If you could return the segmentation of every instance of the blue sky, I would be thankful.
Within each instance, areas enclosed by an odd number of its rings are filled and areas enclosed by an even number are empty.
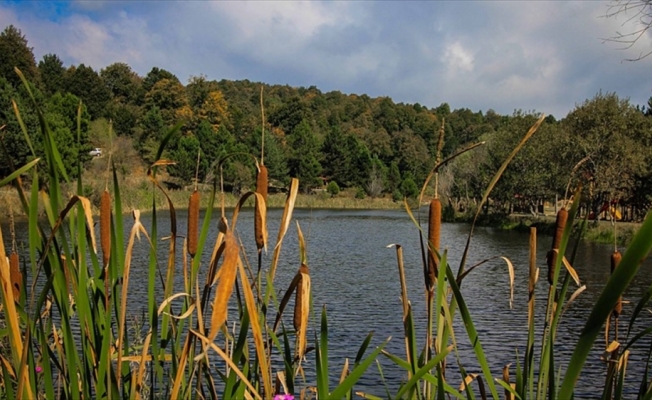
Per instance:
[[[295,1],[105,1],[81,2],[12,1],[0,3],[0,28],[13,23],[26,36],[38,62],[46,53],[55,53],[68,65],[84,63],[98,70],[114,62],[126,62],[142,77],[154,66],[172,71],[185,83],[192,76],[203,74],[210,79],[242,79],[295,86],[316,86],[324,92],[333,90],[375,96],[389,96],[397,102],[416,103],[431,107],[447,102],[451,107],[511,114],[515,109],[542,112],[561,118],[575,107],[599,92],[613,92],[637,105],[644,105],[652,95],[652,56],[636,62],[624,61],[652,50],[652,37],[646,34],[631,50],[603,39],[635,29],[634,21],[627,22],[627,15],[606,19],[610,1],[406,1],[402,2],[344,1],[303,2]]]

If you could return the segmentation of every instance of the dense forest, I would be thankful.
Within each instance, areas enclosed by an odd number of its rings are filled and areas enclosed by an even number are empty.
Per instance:
[[[200,151],[199,179],[208,182],[215,177],[217,160],[234,153],[261,154],[261,135],[264,130],[264,159],[274,186],[282,189],[292,175],[299,178],[304,192],[327,187],[332,192],[351,187],[357,196],[415,197],[436,160],[438,133],[443,123],[445,135],[444,157],[481,140],[485,144],[453,160],[440,172],[439,189],[449,206],[458,210],[471,208],[508,154],[540,114],[518,110],[511,115],[500,115],[490,109],[476,112],[465,108],[453,110],[445,103],[433,108],[418,104],[395,103],[388,97],[372,98],[363,94],[346,94],[336,91],[324,93],[314,86],[298,88],[247,81],[210,80],[203,76],[192,77],[185,84],[164,68],[153,67],[143,78],[124,63],[117,62],[97,71],[85,64],[66,66],[56,54],[47,54],[38,63],[25,37],[15,26],[7,26],[0,35],[0,124],[3,149],[0,153],[0,178],[41,152],[37,117],[14,67],[18,67],[31,84],[64,159],[70,176],[75,177],[77,159],[90,166],[92,147],[109,148],[108,129],[111,124],[116,165],[121,174],[130,174],[135,155],[146,165],[152,162],[161,139],[168,128],[182,121],[180,132],[169,142],[164,158],[177,162],[167,170],[179,187],[192,183],[196,169],[197,155]],[[645,106],[636,106],[614,93],[599,93],[579,104],[560,121],[550,115],[510,165],[492,195],[492,211],[508,212],[519,206],[526,210],[541,202],[564,196],[571,176],[582,182],[591,206],[596,209],[606,202],[620,202],[629,219],[637,219],[652,201],[652,100]],[[254,186],[255,166],[250,157],[236,156],[225,161],[224,176],[229,189],[237,193]],[[82,101],[81,138],[77,139],[77,109]],[[26,141],[19,124],[25,124],[34,148]],[[263,92],[264,127],[261,110],[261,87]],[[13,104],[21,111],[19,122]]]

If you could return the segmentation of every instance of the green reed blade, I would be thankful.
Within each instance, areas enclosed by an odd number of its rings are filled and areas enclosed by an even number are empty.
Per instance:
[[[560,398],[571,398],[573,389],[595,340],[608,316],[613,309],[617,301],[639,270],[641,263],[648,255],[652,247],[652,211],[650,211],[633,239],[629,247],[623,256],[618,268],[612,274],[591,312],[573,353],[559,393]]]
[[[36,159],[31,161],[15,171],[5,178],[0,181],[0,187],[4,186],[9,183],[11,182],[19,176],[26,172],[40,161],[40,157]]]
[[[12,98],[12,104],[15,115],[27,144],[33,157],[36,158],[36,153],[29,134],[21,116],[20,111],[15,101]]]
[[[414,374],[408,381],[399,391],[396,395],[396,398],[400,398],[414,387],[418,386],[420,379],[427,375],[431,376],[430,371],[438,364],[444,360],[452,348],[453,347],[449,346],[430,360],[423,366],[417,370]]]
[[[388,342],[390,340],[388,339],[379,346],[367,357],[351,371],[351,372],[344,380],[344,381],[335,388],[328,398],[337,399],[345,397],[346,393],[350,391],[367,369],[374,361]]]
[[[328,332],[326,311],[326,307],[324,305],[322,308],[319,342],[316,341],[316,360],[317,374],[316,378],[317,382],[317,393],[320,398],[325,398],[329,397],[328,355]]]
[[[464,322],[465,327],[470,343],[473,348],[485,378],[486,379],[492,395],[494,398],[498,398],[497,392],[492,375],[477,332],[464,299],[463,298],[452,271],[448,265],[446,271],[448,281],[458,305],[460,313]]]
[[[359,349],[354,362],[354,366],[357,366],[360,362],[372,338],[374,333],[370,332],[366,337]]]

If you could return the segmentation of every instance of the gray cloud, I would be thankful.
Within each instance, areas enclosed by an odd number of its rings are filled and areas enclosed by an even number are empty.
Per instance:
[[[447,101],[453,108],[492,109],[507,115],[516,109],[543,111],[561,118],[575,106],[600,91],[613,91],[637,104],[644,104],[652,93],[648,72],[652,57],[633,63],[621,61],[652,47],[652,41],[646,35],[634,49],[618,50],[615,44],[601,42],[623,28],[624,18],[612,19],[600,18],[606,13],[608,2],[492,2],[102,2],[91,6],[86,2],[71,3],[66,7],[40,2],[26,2],[0,5],[0,25],[17,25],[27,37],[39,60],[44,53],[56,53],[68,64],[84,63],[98,69],[117,61],[126,62],[143,76],[154,66],[171,70],[184,82],[192,75],[206,74],[210,79],[245,79],[298,86],[315,85],[324,91],[332,90],[376,96],[391,96],[395,101],[416,102],[432,107]]]

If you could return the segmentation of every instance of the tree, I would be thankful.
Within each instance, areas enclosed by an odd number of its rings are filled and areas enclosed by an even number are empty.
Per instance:
[[[168,71],[163,69],[159,69],[158,67],[153,67],[143,80],[142,85],[145,92],[150,91],[155,84],[161,80],[166,79],[174,81],[180,83],[178,78],[175,75]]]
[[[158,81],[152,87],[145,95],[145,104],[147,108],[156,107],[160,110],[163,119],[166,125],[173,125],[178,120],[180,116],[191,117],[191,115],[187,115],[186,111],[193,112],[189,108],[185,91],[183,85],[177,80],[164,78]],[[183,109],[188,108],[188,110]]]
[[[44,93],[50,96],[56,93],[64,90],[65,82],[65,69],[62,62],[56,54],[46,54],[39,63],[38,66]]]
[[[38,71],[33,53],[32,48],[28,46],[28,41],[18,28],[12,25],[8,25],[0,35],[0,77],[4,77],[12,86],[16,88],[22,85],[20,79],[13,69],[16,67],[21,70],[26,79],[34,84],[37,80],[38,76]]]
[[[48,100],[45,115],[65,167],[67,174],[72,177],[77,176],[77,166],[78,162],[83,163],[91,159],[89,152],[92,148],[88,140],[88,132],[90,120],[90,116],[85,106],[81,104],[80,135],[78,139],[77,120],[77,115],[80,104],[80,99],[71,93],[62,94],[58,92]]]
[[[96,119],[104,115],[105,108],[110,98],[110,93],[106,88],[100,76],[90,67],[81,64],[77,67],[70,67],[65,74],[65,90],[80,98],[85,104],[92,119]]]
[[[644,115],[626,100],[620,98],[614,93],[598,93],[594,98],[575,108],[561,123],[571,137],[573,147],[577,152],[574,163],[587,156],[588,160],[583,166],[586,177],[590,176],[596,202],[601,194],[617,197],[628,196],[634,191],[638,177],[646,175],[650,170],[649,160],[652,129],[652,121]]]
[[[627,18],[624,24],[631,24],[635,26],[630,31],[622,33],[618,32],[613,36],[605,40],[624,45],[625,50],[631,48],[642,38],[645,38],[649,29],[652,25],[652,0],[612,0],[611,4],[606,14],[607,18],[614,18],[623,14]],[[638,61],[652,54],[652,50],[646,52],[642,52],[636,57],[627,60],[629,61]]]
[[[37,114],[32,105],[32,103],[24,92],[22,85],[18,89],[12,86],[10,82],[3,77],[0,77],[0,124],[5,125],[4,129],[0,131],[0,136],[4,147],[0,152],[0,176],[4,177],[13,172],[13,168],[19,168],[29,161],[33,156],[16,117],[12,105],[12,100],[15,101],[30,138],[34,146],[38,148],[40,141],[40,129]]]
[[[106,89],[110,92],[112,99],[123,104],[127,104],[142,105],[144,98],[143,79],[134,72],[128,64],[118,62],[110,65],[100,71],[100,76]]]
[[[288,161],[291,176],[297,177],[304,192],[308,193],[310,189],[320,184],[319,176],[321,171],[321,166],[317,158],[318,146],[316,139],[313,134],[307,121],[303,120],[297,126],[292,133],[289,140],[291,156]]]

